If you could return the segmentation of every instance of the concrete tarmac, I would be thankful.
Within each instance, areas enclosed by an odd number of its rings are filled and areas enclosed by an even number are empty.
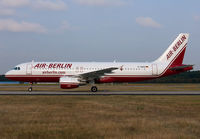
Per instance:
[[[101,91],[93,93],[89,91],[88,92],[76,91],[64,91],[60,92],[51,91],[53,92],[47,91],[34,91],[30,92],[26,91],[0,91],[0,95],[200,95],[200,91],[135,91],[131,92],[115,91],[113,92]]]

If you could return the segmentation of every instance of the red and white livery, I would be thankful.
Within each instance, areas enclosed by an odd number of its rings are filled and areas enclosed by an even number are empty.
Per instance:
[[[190,35],[186,33],[182,33],[178,35],[178,36],[163,54],[156,60],[152,62],[147,63],[147,62],[143,63],[129,62],[32,62],[20,64],[13,69],[9,71],[4,75],[11,80],[34,83],[35,82],[59,82],[61,88],[65,89],[69,89],[76,88],[82,85],[91,84],[102,83],[121,82],[133,82],[146,80],[158,78],[183,72],[193,69],[193,65],[184,65],[183,60],[187,45],[189,36]],[[91,91],[96,92],[97,91],[97,87],[93,85],[91,88]],[[32,87],[30,87],[28,91],[32,91]]]

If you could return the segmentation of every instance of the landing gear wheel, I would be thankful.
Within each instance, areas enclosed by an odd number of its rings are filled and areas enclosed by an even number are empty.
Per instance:
[[[30,92],[32,92],[32,87],[29,87],[28,90]]]
[[[92,92],[97,92],[98,90],[98,88],[96,86],[92,86],[91,89]]]

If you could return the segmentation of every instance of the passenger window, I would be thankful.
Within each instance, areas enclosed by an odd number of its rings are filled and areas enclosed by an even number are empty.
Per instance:
[[[20,67],[18,67],[17,70],[20,70]]]

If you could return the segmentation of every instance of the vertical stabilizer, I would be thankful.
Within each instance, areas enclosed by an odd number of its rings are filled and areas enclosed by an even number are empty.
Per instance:
[[[188,41],[189,35],[188,33],[182,33],[178,35],[178,36],[174,41],[163,54],[163,55],[158,58],[155,62],[162,63],[170,64],[170,65],[174,66],[178,65],[182,65],[183,60],[184,56]]]

